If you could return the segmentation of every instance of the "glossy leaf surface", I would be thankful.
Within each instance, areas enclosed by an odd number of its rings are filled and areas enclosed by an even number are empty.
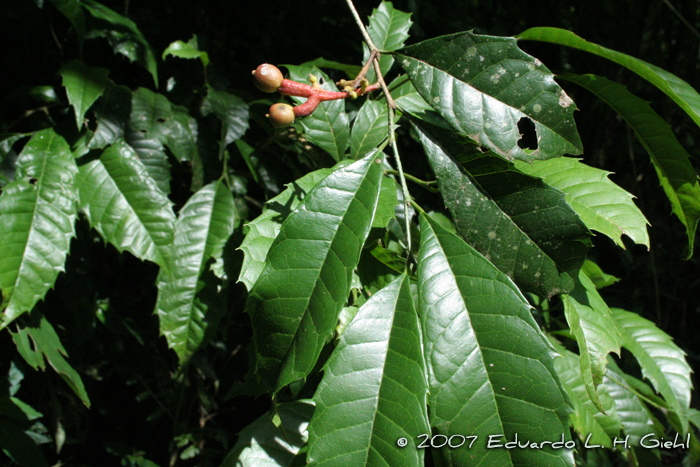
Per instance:
[[[588,394],[581,372],[581,364],[577,355],[555,342],[555,347],[560,356],[555,359],[555,366],[565,388],[573,403],[574,411],[571,415],[571,421],[574,429],[582,440],[586,441],[589,446],[604,446],[612,449],[612,438],[619,435],[622,425],[616,410],[616,405],[606,385],[599,386],[599,405],[605,410],[604,414],[593,403]]]
[[[570,405],[555,370],[550,345],[532,317],[528,303],[514,284],[473,248],[426,216],[421,215],[421,247],[418,262],[418,296],[429,382],[430,423],[438,432],[448,437],[454,434],[480,436],[470,449],[442,449],[432,451],[446,467],[468,465],[477,458],[483,466],[533,465],[574,466],[571,450],[486,449],[489,435],[505,435],[505,441],[513,441],[516,432],[520,440],[558,441],[561,433],[568,440],[568,417]],[[558,439],[549,439],[555,432]]]
[[[583,164],[578,159],[563,157],[544,161],[535,161],[531,164],[515,161],[516,168],[522,172],[543,179],[545,183],[558,189],[565,193],[567,202],[576,212],[589,229],[603,233],[624,249],[621,237],[623,233],[636,243],[650,247],[647,229],[648,221],[632,200],[635,197],[613,182],[608,178],[609,172]]]
[[[171,203],[148,173],[147,169],[132,148],[120,141],[104,151],[100,158],[84,164],[80,168],[78,184],[80,199],[80,208],[85,214],[91,226],[96,229],[105,240],[113,245],[120,251],[128,251],[138,258],[154,262],[164,268],[168,267],[169,248],[172,241],[175,218]]]
[[[352,159],[357,159],[363,157],[381,143],[388,135],[388,118],[387,107],[385,103],[378,101],[366,100],[362,106],[353,124],[351,135],[350,144],[351,150],[350,154]]]
[[[451,213],[459,235],[525,290],[548,296],[572,290],[580,267],[585,257],[588,243],[588,230],[566,201],[564,193],[516,170],[512,164],[493,155],[483,154],[463,136],[421,121],[416,126],[431,166],[437,178],[443,199]]]
[[[650,155],[662,187],[671,204],[674,213],[685,226],[689,244],[689,256],[692,255],[697,224],[700,219],[700,185],[697,174],[690,161],[690,156],[677,139],[670,125],[655,112],[647,102],[630,93],[625,87],[604,78],[592,75],[579,76],[573,75],[564,75],[566,79],[582,86],[596,95],[613,108],[630,126],[634,130],[638,140]]]
[[[683,434],[688,431],[688,414],[692,384],[690,377],[691,369],[685,358],[685,354],[672,340],[670,336],[658,328],[650,321],[643,318],[637,314],[613,307],[612,314],[622,334],[622,345],[634,355],[641,367],[643,376],[649,380],[657,391],[663,396],[670,409],[676,413],[680,421]]]
[[[164,51],[162,55],[162,60],[171,55],[175,57],[187,59],[200,59],[205,70],[210,62],[207,53],[199,50],[197,36],[195,34],[189,41],[185,42],[180,40],[172,42]]]
[[[407,275],[402,275],[377,293],[361,307],[341,336],[340,341],[324,368],[324,376],[314,396],[316,410],[309,426],[308,466],[362,465],[381,466],[422,466],[424,451],[416,448],[412,441],[404,449],[396,448],[396,442],[400,437],[415,441],[419,434],[430,432],[426,411],[427,391],[420,330]]]
[[[245,254],[239,280],[245,284],[246,288],[250,291],[263,269],[267,255],[272,244],[279,232],[283,221],[293,212],[306,195],[310,192],[312,188],[331,173],[334,169],[320,169],[310,173],[290,184],[281,194],[270,200],[265,204],[263,213],[254,220],[247,224],[248,231],[239,248]]]
[[[85,123],[84,120],[85,115],[94,102],[101,96],[107,87],[112,83],[108,77],[109,73],[108,69],[97,67],[89,67],[83,61],[74,60],[65,64],[59,72],[63,79],[63,83],[69,102],[74,109],[77,127],[81,130]]]
[[[588,277],[582,270],[575,288],[569,295],[562,295],[566,319],[572,332],[579,346],[581,373],[586,389],[591,400],[598,409],[605,411],[599,400],[596,390],[601,383],[606,370],[607,356],[612,351],[619,356],[622,337],[617,329],[610,310]]]
[[[382,161],[374,153],[367,157],[334,172],[318,184],[297,208],[284,222],[269,252],[264,269],[249,294],[246,310],[251,316],[257,353],[256,372],[268,389],[275,392],[296,379],[306,376],[312,369],[326,341],[331,335],[337,323],[338,315],[347,299],[351,284],[352,273],[358,263],[361,249],[368,234],[378,199],[382,172]]]
[[[409,36],[408,31],[412,25],[411,14],[400,11],[394,8],[392,2],[382,1],[377,9],[376,7],[370,16],[367,31],[373,43],[379,50],[386,51],[392,51],[402,47]],[[390,54],[384,54],[380,55],[379,62],[383,76],[387,74],[391,68],[394,62],[394,57]],[[370,83],[376,82],[376,74],[371,67],[366,76]],[[369,48],[363,43],[364,56],[363,57],[363,63],[369,59]]]
[[[329,153],[336,162],[345,158],[345,152],[348,147],[350,136],[348,116],[345,111],[345,104],[342,99],[322,102],[312,115],[297,120],[303,128],[306,136],[310,142]],[[330,78],[316,67],[284,65],[290,72],[290,79],[303,83],[309,83],[309,75],[314,74],[324,90],[339,91]],[[296,104],[305,102],[306,98],[292,97]]]
[[[240,432],[238,440],[223,462],[221,467],[293,467],[295,459],[301,456],[299,452],[306,442],[308,436],[307,427],[314,410],[313,401],[299,400],[277,405],[277,414],[279,418],[279,425],[274,424],[270,414],[265,414],[249,425]]]
[[[571,47],[601,56],[627,68],[636,73],[657,87],[672,99],[694,120],[696,124],[700,125],[700,94],[689,84],[673,74],[656,66],[636,58],[587,41],[578,36],[570,31],[551,27],[540,27],[529,29],[518,35],[518,39],[543,41]]]
[[[573,115],[576,105],[554,80],[554,75],[538,60],[528,55],[518,48],[515,39],[511,38],[477,35],[469,31],[422,41],[398,51],[395,56],[423,98],[457,131],[508,160],[517,159],[527,161],[557,157],[566,153],[581,154],[582,145],[576,129]],[[525,117],[534,123],[537,134],[538,150],[527,153],[517,144],[522,137],[517,123]]]
[[[221,284],[213,274],[206,274],[205,267],[213,261],[221,260],[224,246],[233,231],[235,212],[234,200],[231,192],[223,182],[219,181],[205,186],[192,196],[179,213],[174,232],[174,237],[170,253],[169,273],[161,274],[158,286],[159,290],[156,311],[159,317],[161,334],[166,337],[169,347],[175,350],[182,364],[188,360],[202,342],[213,316],[222,311],[220,302],[215,299]]]
[[[77,213],[77,190],[74,182],[78,170],[67,142],[50,128],[36,133],[23,149],[16,161],[15,180],[4,186],[0,199],[0,286],[3,298],[0,309],[5,310],[0,317],[0,328],[4,327],[20,315],[31,310],[54,285],[59,272],[63,271],[71,240],[75,233],[74,226]]]

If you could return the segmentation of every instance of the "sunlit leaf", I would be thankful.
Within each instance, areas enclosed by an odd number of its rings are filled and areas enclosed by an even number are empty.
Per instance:
[[[11,332],[12,338],[19,352],[28,364],[35,369],[45,370],[47,361],[52,368],[59,374],[86,406],[90,407],[90,401],[80,376],[65,359],[68,355],[53,327],[43,315],[37,317],[33,314],[30,322],[17,326],[16,330]]]
[[[692,371],[685,358],[685,354],[672,340],[670,336],[658,328],[650,321],[643,318],[637,314],[616,308],[611,308],[612,314],[622,334],[622,345],[634,355],[641,367],[643,376],[649,380],[657,391],[663,396],[670,409],[676,413],[680,421],[683,434],[688,431],[688,414],[692,384],[690,377]]]
[[[383,465],[422,466],[424,451],[415,448],[413,443],[403,449],[397,449],[395,441],[402,437],[414,441],[418,435],[430,431],[426,412],[427,391],[419,325],[410,290],[407,276],[403,275],[376,294],[362,306],[340,338],[339,343],[324,368],[324,376],[314,396],[316,410],[309,426],[308,466],[361,465]]]
[[[597,290],[614,284],[620,281],[620,279],[614,276],[605,273],[597,264],[590,260],[586,260],[581,269],[585,273],[595,286]]]
[[[210,62],[207,52],[199,50],[197,36],[195,34],[187,43],[180,40],[171,43],[164,51],[161,58],[164,60],[171,55],[175,57],[187,59],[200,59],[205,70]]]
[[[599,386],[599,405],[605,410],[604,414],[593,403],[589,395],[581,373],[581,364],[577,355],[569,351],[556,342],[552,342],[561,357],[555,359],[555,366],[563,384],[573,404],[574,411],[571,415],[572,424],[581,439],[589,446],[604,446],[612,449],[612,438],[618,436],[622,428],[622,424],[616,410],[616,405],[606,385]]]
[[[568,419],[570,404],[555,370],[550,345],[532,317],[528,303],[512,281],[460,238],[449,232],[427,216],[421,215],[421,245],[418,263],[418,296],[430,390],[429,401],[431,426],[444,436],[459,435],[480,436],[470,449],[437,449],[432,452],[445,466],[471,465],[476,458],[482,466],[549,465],[573,466],[572,451],[565,449],[488,449],[486,441],[490,436],[504,435],[503,442],[512,441],[517,433],[519,440],[569,440]]]
[[[696,229],[700,216],[700,185],[697,174],[690,161],[690,156],[677,139],[669,124],[653,111],[649,103],[633,95],[623,86],[603,78],[592,75],[579,76],[575,75],[565,75],[565,79],[577,83],[595,94],[614,109],[633,129],[639,141],[649,154],[665,193],[669,200],[673,211],[685,227],[689,243],[689,257],[692,256]]]
[[[454,129],[508,160],[517,159],[527,161],[557,157],[566,153],[579,155],[582,151],[582,145],[573,119],[574,103],[554,80],[554,75],[538,60],[528,55],[518,48],[515,39],[511,38],[477,35],[470,31],[427,40],[400,50],[396,54],[396,58],[426,102],[432,106]],[[534,151],[526,152],[518,145],[522,135],[518,125],[521,119],[530,119],[535,126],[538,148]]]
[[[247,225],[248,231],[239,248],[245,254],[239,280],[245,284],[246,288],[250,291],[263,269],[268,252],[281,227],[282,223],[290,213],[294,211],[299,204],[312,188],[331,173],[334,169],[319,169],[289,184],[287,189],[277,196],[266,203],[262,214]],[[335,169],[348,165],[348,163],[340,163]]]
[[[540,27],[528,29],[516,37],[522,40],[535,40],[563,45],[586,51],[608,59],[631,70],[657,87],[677,103],[696,123],[700,126],[700,95],[692,86],[673,74],[656,66],[636,58],[587,41],[570,31],[552,27]]]
[[[608,236],[619,246],[625,248],[621,236],[625,234],[636,243],[649,247],[649,237],[647,231],[648,221],[632,200],[633,196],[608,178],[609,172],[585,165],[577,159],[564,157],[543,161],[535,161],[529,164],[517,160],[514,165],[522,172],[543,179],[545,183],[566,193],[567,202],[576,212],[589,229],[598,231]]]
[[[348,78],[354,79],[360,72],[362,67],[358,65],[353,65],[337,62],[332,60],[328,60],[322,57],[320,57],[313,60],[302,63],[300,66],[309,67],[313,67],[331,69],[339,70],[345,72]]]
[[[388,118],[387,107],[385,103],[377,101],[366,100],[360,109],[354,121],[351,133],[350,144],[351,150],[350,155],[352,159],[358,159],[364,157],[368,152],[372,150],[388,136]]]
[[[296,379],[307,376],[315,364],[326,341],[330,338],[337,323],[338,316],[347,299],[351,284],[352,274],[358,263],[362,247],[369,232],[379,194],[382,171],[382,157],[374,153],[348,166],[337,170],[316,185],[297,208],[284,222],[268,253],[264,269],[249,294],[246,309],[251,317],[257,354],[256,373],[271,392],[275,392]]]
[[[85,214],[91,226],[97,230],[104,239],[113,245],[120,251],[129,251],[140,259],[152,261],[164,268],[168,267],[169,246],[172,242],[175,217],[171,203],[149,175],[146,168],[132,148],[121,140],[103,152],[100,158],[81,165],[78,183],[80,198],[80,208]]]
[[[298,120],[302,126],[309,141],[329,153],[334,160],[339,161],[345,158],[345,152],[348,146],[350,137],[348,117],[346,113],[344,99],[322,102],[311,115]],[[300,82],[308,83],[309,75],[312,74],[322,82],[321,88],[332,91],[339,91],[327,75],[315,67],[284,65],[290,72],[290,79]],[[306,102],[306,98],[292,97],[296,103]]]
[[[200,345],[213,318],[220,311],[221,304],[216,302],[216,296],[222,283],[212,274],[205,274],[205,265],[222,258],[224,245],[233,232],[235,209],[232,193],[221,180],[205,186],[190,198],[180,212],[174,230],[174,239],[171,247],[169,272],[162,273],[159,279],[156,312],[159,317],[161,334],[165,335],[169,347],[175,350],[182,364],[187,361]]]
[[[490,153],[483,153],[465,138],[455,133],[427,123],[414,121],[430,164],[436,176],[443,199],[452,215],[458,234],[525,290],[547,297],[572,290],[589,244],[588,231],[583,223],[567,203],[563,192],[544,183],[540,180],[521,173],[509,162]]]
[[[277,405],[278,424],[273,423],[272,417],[269,413],[262,416],[242,430],[239,434],[238,440],[221,465],[221,467],[293,467],[295,459],[300,454],[300,450],[306,443],[308,436],[307,427],[314,410],[314,403],[309,400],[300,400]]]
[[[382,1],[379,7],[374,9],[369,19],[369,23],[367,31],[373,43],[379,50],[392,51],[402,47],[409,36],[408,32],[412,24],[411,18],[411,13],[405,13],[394,8],[392,2]],[[387,74],[391,68],[394,62],[394,57],[390,54],[382,54],[379,60],[380,68],[383,75]],[[376,81],[376,75],[372,67],[365,77],[371,82]],[[365,43],[363,46],[364,53],[363,62],[366,62],[369,58],[369,50]]]
[[[102,95],[106,88],[112,84],[110,79],[108,78],[109,70],[99,67],[89,67],[83,61],[74,60],[64,64],[59,73],[63,79],[63,84],[69,101],[75,112],[76,122],[78,129],[82,129],[84,125],[84,119],[85,115],[94,102]]]
[[[566,319],[579,346],[581,373],[588,394],[595,406],[604,411],[599,399],[596,389],[602,382],[606,369],[608,353],[613,352],[619,355],[622,338],[616,326],[610,310],[588,277],[581,271],[575,288],[569,295],[562,295]]]
[[[59,272],[63,271],[71,240],[75,234],[74,225],[77,214],[77,191],[75,179],[78,170],[68,145],[65,140],[50,128],[34,134],[17,158],[15,180],[4,186],[0,199],[0,286],[3,298],[1,308],[4,312],[0,317],[0,328],[4,327],[20,315],[33,309],[37,302],[53,287]]]

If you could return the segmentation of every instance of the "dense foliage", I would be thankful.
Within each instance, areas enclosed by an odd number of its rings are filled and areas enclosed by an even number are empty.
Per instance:
[[[59,53],[58,82],[17,86],[0,124],[0,292],[0,444],[2,465],[404,466],[523,465],[695,465],[700,459],[700,412],[691,407],[692,373],[684,348],[659,326],[674,310],[661,310],[657,291],[656,324],[631,294],[615,292],[613,249],[631,259],[652,246],[647,218],[629,193],[583,157],[589,143],[576,126],[613,111],[629,127],[628,141],[645,154],[660,186],[654,193],[674,215],[672,227],[684,236],[686,263],[691,265],[700,208],[700,186],[691,153],[649,103],[618,82],[567,62],[567,73],[553,74],[541,60],[523,51],[526,44],[545,43],[590,54],[633,73],[685,115],[695,132],[700,124],[700,94],[681,78],[659,67],[555,27],[533,27],[512,38],[458,31],[432,38],[411,39],[413,16],[384,1],[354,27],[367,34],[361,70],[359,39],[354,57],[340,61],[323,58],[281,66],[301,92],[270,95],[255,90],[248,71],[241,87],[229,87],[223,70],[256,68],[259,62],[223,68],[197,34],[154,46],[141,24],[95,0],[55,0],[10,11],[20,18],[44,18]],[[265,115],[275,102],[299,105],[322,91],[333,97],[287,128],[273,128]],[[570,96],[585,91],[607,107],[581,113]],[[368,81],[387,84],[364,95]],[[353,8],[334,13],[353,21]]]

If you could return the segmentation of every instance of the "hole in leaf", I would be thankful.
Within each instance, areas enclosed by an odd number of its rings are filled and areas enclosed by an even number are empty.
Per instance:
[[[138,131],[142,132],[140,133],[146,134],[147,132],[147,130],[146,129],[142,129]]]
[[[165,123],[166,121],[167,120],[163,117],[158,117],[156,120],[160,123]]]
[[[35,185],[36,185],[37,181],[38,181],[37,179],[32,177],[28,180],[30,184]]]
[[[520,140],[518,141],[518,145],[521,149],[536,150],[538,149],[537,134],[536,128],[534,122],[530,118],[524,117],[518,121],[517,126],[521,136]]]
[[[323,85],[324,83],[324,79],[323,77],[319,77],[318,81],[320,85]]]

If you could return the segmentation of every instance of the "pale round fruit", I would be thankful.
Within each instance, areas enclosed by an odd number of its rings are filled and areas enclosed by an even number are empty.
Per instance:
[[[254,81],[257,88],[264,92],[273,93],[279,88],[283,79],[283,76],[281,72],[276,66],[266,63],[260,65],[253,71]]]
[[[271,106],[268,117],[273,126],[280,128],[290,126],[294,122],[295,118],[294,110],[292,106],[287,104],[282,103],[278,103]]]

